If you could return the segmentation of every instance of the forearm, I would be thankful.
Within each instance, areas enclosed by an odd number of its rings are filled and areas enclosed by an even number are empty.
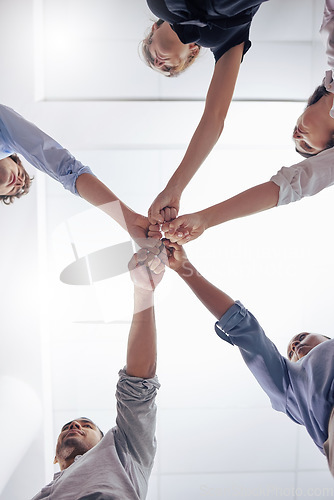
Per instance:
[[[129,226],[137,215],[137,214],[128,207],[106,186],[97,178],[95,176],[88,174],[82,174],[77,178],[76,185],[77,190],[80,196],[93,205],[99,208],[111,217],[127,231]]]
[[[222,132],[224,125],[224,120],[218,116],[213,116],[204,112],[201,120],[190,142],[186,152],[179,166],[169,181],[167,186],[182,192],[212,150],[217,142]]]
[[[126,373],[132,376],[144,378],[151,378],[155,376],[157,357],[156,332],[153,298],[153,292],[135,287],[134,294],[134,312],[128,340],[127,357],[127,364]]]
[[[216,287],[203,277],[189,261],[186,261],[178,272],[179,275],[195,294],[207,309],[218,319],[234,304],[234,300],[225,293]]]
[[[230,220],[247,216],[275,207],[277,205],[279,196],[279,187],[273,182],[270,181],[251,188],[223,202],[201,211],[201,215],[206,224],[206,227],[212,227]]]

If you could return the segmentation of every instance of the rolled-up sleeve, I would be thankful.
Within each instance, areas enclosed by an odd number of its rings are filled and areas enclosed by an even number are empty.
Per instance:
[[[160,386],[157,377],[150,379],[145,379],[129,376],[124,369],[119,372],[120,377],[117,386],[116,394],[117,404],[117,414],[116,423],[118,428],[122,433],[132,458],[143,467],[148,468],[152,467],[156,449],[155,428],[156,430],[156,416],[157,410],[155,402],[155,397]]]
[[[86,173],[93,175],[91,169],[77,160],[65,149],[58,143],[33,124],[25,119],[13,110],[4,105],[0,105],[0,129],[1,137],[4,142],[2,149],[10,153],[16,153],[20,154],[32,165],[61,183],[64,188],[78,195],[76,187],[76,180],[81,174]]]
[[[279,198],[277,206],[291,203],[299,200],[306,196],[312,196],[318,193],[322,190],[334,184],[334,148],[331,148],[290,167],[282,167],[270,180],[280,187]]]
[[[270,399],[273,407],[276,410],[286,412],[286,407],[287,391],[289,384],[289,378],[286,364],[286,360],[278,351],[275,345],[266,336],[260,325],[254,316],[238,301],[220,318],[216,325],[216,333],[220,336],[220,331],[227,335],[234,345],[238,346],[244,360],[248,367]]]
[[[334,70],[334,0],[325,0],[324,11],[322,24],[320,30],[320,34],[322,38],[324,44],[326,48],[327,62],[330,68]]]

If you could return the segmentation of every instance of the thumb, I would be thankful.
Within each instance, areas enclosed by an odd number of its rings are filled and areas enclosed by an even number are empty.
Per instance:
[[[151,224],[155,224],[157,223],[162,224],[164,221],[164,219],[160,212],[161,208],[158,204],[154,202],[149,209],[148,214],[148,218]]]
[[[174,235],[180,228],[185,222],[185,216],[180,216],[169,223],[168,233],[171,235]]]

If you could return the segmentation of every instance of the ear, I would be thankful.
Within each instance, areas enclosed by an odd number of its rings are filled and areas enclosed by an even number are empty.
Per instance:
[[[157,23],[155,22],[152,26],[152,32],[155,32],[159,27]]]
[[[190,43],[189,46],[191,53],[193,56],[197,56],[199,52],[200,48],[196,43]]]
[[[56,455],[54,458],[53,464],[57,464],[58,462]]]

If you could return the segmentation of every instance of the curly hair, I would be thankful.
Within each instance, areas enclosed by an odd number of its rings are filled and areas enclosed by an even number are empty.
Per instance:
[[[23,171],[24,175],[24,183],[20,190],[15,194],[13,195],[0,195],[0,201],[2,201],[5,205],[9,205],[14,202],[16,198],[19,198],[29,192],[30,186],[33,179],[33,177],[31,178],[23,166],[23,165],[20,159],[17,154],[13,154],[9,156],[16,164],[20,166]]]
[[[324,85],[321,85],[317,87],[313,93],[309,98],[305,109],[306,109],[320,100],[322,97],[331,94],[326,89]],[[308,153],[302,152],[295,148],[296,152],[300,153],[299,154],[305,158],[308,158],[316,155],[320,153]],[[331,138],[327,143],[324,149],[323,150],[329,149],[333,147],[334,147],[334,133]]]
[[[150,67],[155,70],[168,77],[175,77],[184,71],[192,65],[200,52],[201,48],[198,44],[195,44],[198,49],[195,53],[190,53],[187,59],[183,61],[178,65],[167,69],[159,68],[154,65],[154,59],[149,51],[149,47],[152,42],[152,39],[154,32],[153,26],[145,39],[141,43],[141,53],[143,57],[144,62]],[[158,29],[165,21],[159,18],[156,22]]]

